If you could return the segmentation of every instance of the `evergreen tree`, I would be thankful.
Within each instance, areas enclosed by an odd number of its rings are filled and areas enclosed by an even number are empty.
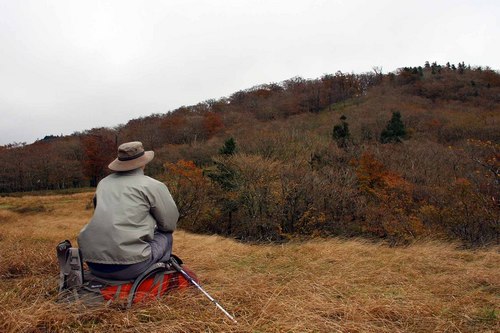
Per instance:
[[[223,190],[230,191],[235,189],[238,187],[237,182],[237,174],[235,170],[229,166],[226,159],[219,160],[214,160],[215,170],[209,170],[205,173],[210,179],[219,185]]]
[[[206,175],[210,179],[222,189],[226,194],[218,198],[218,205],[223,216],[219,220],[219,222],[224,221],[220,230],[224,233],[228,235],[232,234],[233,224],[233,214],[239,209],[238,198],[227,194],[227,192],[236,191],[240,185],[239,176],[238,172],[231,165],[230,160],[232,159],[231,154],[226,154],[225,156],[214,159],[214,163],[215,169],[207,170]],[[226,141],[226,143],[232,140],[233,144],[235,140],[231,139]],[[235,146],[231,145],[228,146],[233,147],[233,155]],[[221,150],[221,152],[226,146],[226,145]]]
[[[458,72],[459,74],[463,74],[465,70],[465,64],[463,61],[462,63],[458,63]]]
[[[418,68],[418,72],[419,76],[423,77],[423,69],[420,65]]]
[[[219,151],[220,154],[223,155],[233,155],[236,151],[236,143],[235,141],[232,137],[225,141],[224,145]]]
[[[348,124],[345,120],[346,120],[346,118],[343,114],[340,118],[341,122],[341,124],[335,125],[333,129],[332,135],[333,139],[337,142],[338,147],[342,148],[346,148],[347,146],[350,135]]]
[[[399,143],[406,137],[406,130],[404,125],[402,121],[400,112],[393,112],[391,119],[388,123],[385,129],[381,132],[380,139],[380,143],[388,143],[392,142]]]

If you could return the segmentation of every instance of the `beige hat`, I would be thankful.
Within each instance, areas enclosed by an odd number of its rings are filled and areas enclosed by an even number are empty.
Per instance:
[[[118,157],[112,162],[108,166],[108,168],[114,171],[127,171],[131,170],[136,169],[145,165],[153,159],[154,155],[154,151],[145,151],[142,143],[143,142],[135,141],[121,144],[118,148]]]

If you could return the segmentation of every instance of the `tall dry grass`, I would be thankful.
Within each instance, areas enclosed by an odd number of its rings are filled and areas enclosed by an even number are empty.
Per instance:
[[[92,193],[74,195],[0,198],[0,332],[499,332],[500,255],[497,249],[469,251],[457,249],[453,244],[423,243],[404,248],[392,248],[363,241],[330,239],[280,245],[249,245],[216,236],[193,235],[180,231],[175,233],[174,251],[196,272],[203,286],[237,318],[239,324],[233,324],[195,289],[171,293],[156,302],[138,305],[128,311],[116,305],[85,309],[79,305],[56,304],[58,271],[54,250],[58,241],[69,238],[73,243],[78,232],[92,214],[86,208]]]

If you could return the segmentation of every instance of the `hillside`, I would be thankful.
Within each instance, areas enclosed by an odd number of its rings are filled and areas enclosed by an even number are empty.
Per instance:
[[[203,286],[237,318],[238,324],[232,324],[204,297],[195,289],[182,293],[173,293],[158,301],[124,310],[119,306],[85,309],[55,303],[58,284],[58,272],[54,246],[61,240],[68,238],[74,242],[77,233],[90,217],[92,209],[86,209],[93,193],[69,195],[0,197],[0,332],[277,332],[495,332],[500,328],[498,295],[500,286],[499,274],[500,256],[497,249],[469,251],[457,249],[454,245],[432,242],[418,242],[412,246],[392,248],[382,244],[358,240],[320,239],[277,245],[250,245],[217,236],[196,235],[181,231],[175,233],[174,250],[198,275]]]
[[[0,148],[5,157],[0,162],[0,192],[62,189],[94,186],[108,173],[107,165],[116,153],[116,145],[125,141],[140,140],[157,155],[147,168],[148,173],[166,182],[181,210],[181,228],[198,233],[216,233],[247,241],[284,241],[302,237],[331,236],[381,238],[393,244],[404,244],[420,239],[457,239],[469,246],[500,244],[500,74],[488,68],[467,66],[463,63],[441,65],[427,63],[423,66],[403,68],[393,73],[329,74],[314,80],[295,78],[279,83],[265,84],[235,93],[230,96],[131,121],[115,128],[95,129],[65,137],[50,136],[31,145],[12,145]],[[231,139],[235,145],[228,149]]]

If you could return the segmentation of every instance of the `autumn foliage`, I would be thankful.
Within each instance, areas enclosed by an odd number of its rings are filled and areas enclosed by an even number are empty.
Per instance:
[[[358,180],[360,191],[366,194],[369,204],[366,214],[367,218],[364,227],[369,233],[387,237],[394,242],[411,239],[416,237],[424,233],[424,227],[422,222],[417,216],[415,209],[417,205],[412,196],[413,186],[399,175],[392,171],[387,170],[383,163],[376,159],[374,155],[364,152],[357,164],[356,173]]]
[[[180,214],[179,221],[180,226],[188,230],[201,232],[204,230],[199,225],[210,223],[217,217],[218,213],[217,209],[213,204],[213,192],[209,180],[203,176],[203,170],[195,165],[192,161],[179,160],[175,163],[165,163],[166,172],[163,179],[169,188],[178,208]]]
[[[148,173],[165,181],[179,205],[182,227],[196,232],[215,233],[250,241],[284,241],[298,237],[333,236],[360,236],[385,239],[392,244],[406,243],[423,237],[460,239],[467,245],[499,244],[500,239],[500,146],[500,74],[489,68],[467,66],[463,63],[442,65],[427,62],[422,66],[402,68],[392,73],[330,74],[311,80],[296,77],[282,82],[259,85],[219,99],[181,107],[170,112],[131,120],[112,129],[95,129],[63,137],[49,136],[30,145],[16,143],[0,148],[4,158],[0,160],[0,193],[93,186],[107,174],[107,165],[115,156],[116,144],[138,139],[155,152],[155,158],[146,169]]]
[[[86,177],[88,177],[91,186],[96,186],[99,179],[101,179],[109,173],[107,167],[110,162],[110,156],[114,156],[116,149],[116,145],[110,138],[103,135],[94,134],[81,137],[81,145],[83,149],[84,158],[83,159],[83,172]]]

